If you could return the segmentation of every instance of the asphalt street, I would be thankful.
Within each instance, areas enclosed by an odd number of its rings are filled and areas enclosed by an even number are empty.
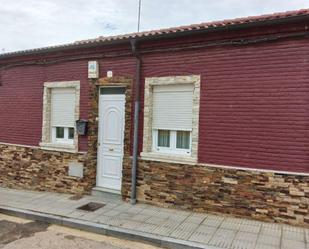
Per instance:
[[[31,221],[0,214],[0,249],[72,249],[138,249],[159,249],[157,247],[137,242],[129,241],[81,231],[53,225],[50,225],[46,223]]]

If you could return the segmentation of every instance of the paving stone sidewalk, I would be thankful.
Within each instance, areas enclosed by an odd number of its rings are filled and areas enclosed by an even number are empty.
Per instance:
[[[202,213],[197,213],[178,210],[161,208],[143,204],[138,204],[133,206],[116,198],[104,197],[86,196],[77,200],[72,199],[73,195],[44,192],[38,192],[8,189],[0,188],[0,210],[8,210],[13,208],[20,211],[29,211],[41,214],[51,215],[57,217],[67,218],[71,221],[78,221],[89,222],[86,224],[94,224],[103,225],[106,227],[122,229],[121,231],[130,231],[138,233],[150,238],[161,238],[176,242],[194,248],[207,248],[211,249],[215,248],[240,249],[309,249],[309,229],[279,224],[261,222],[245,219],[233,218]],[[93,212],[78,210],[77,208],[90,202],[104,203],[106,205]]]

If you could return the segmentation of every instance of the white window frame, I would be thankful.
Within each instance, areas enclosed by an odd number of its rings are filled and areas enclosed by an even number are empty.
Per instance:
[[[78,135],[75,127],[70,127],[74,129],[74,139],[56,139],[56,129],[52,126],[51,117],[51,99],[52,89],[59,88],[75,88],[75,111],[74,116],[75,120],[79,120],[80,98],[80,81],[66,81],[62,82],[44,82],[43,107],[43,112],[42,135],[42,139],[40,143],[40,147],[45,150],[62,151],[67,152],[74,153],[78,152]],[[67,131],[68,134],[68,128]]]
[[[200,91],[200,75],[191,75],[187,76],[156,77],[154,77],[145,79],[144,106],[144,123],[143,146],[143,150],[141,154],[141,158],[145,160],[149,160],[171,162],[179,163],[184,164],[197,164],[198,144],[198,137],[199,113]],[[190,153],[188,154],[177,152],[172,150],[163,152],[157,152],[155,145],[155,140],[157,136],[155,136],[155,132],[152,127],[152,119],[153,87],[161,85],[171,85],[173,84],[193,84],[194,86],[193,94],[192,125],[190,149]]]
[[[153,129],[152,133],[153,135],[153,139],[152,137],[153,143],[153,151],[160,153],[164,153],[180,155],[191,156],[192,138],[191,131],[188,131],[190,133],[189,144],[189,148],[187,149],[181,149],[176,147],[177,143],[177,132],[180,131],[185,131],[187,130],[167,130],[170,134],[170,147],[163,147],[158,145],[158,129]]]
[[[74,145],[74,137],[73,139],[69,139],[69,129],[72,128],[74,129],[74,133],[75,132],[75,128],[73,127],[62,127],[60,128],[64,128],[64,138],[57,138],[56,133],[57,128],[61,126],[52,126],[52,141],[53,143],[68,144]]]

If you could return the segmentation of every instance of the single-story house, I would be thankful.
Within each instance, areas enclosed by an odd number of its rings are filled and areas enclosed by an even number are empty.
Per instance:
[[[110,37],[101,37],[58,46],[0,54],[0,186],[21,189],[87,194],[93,190],[110,192],[121,195],[124,200],[137,201],[156,205],[200,211],[216,212],[301,225],[309,226],[309,9],[282,13],[214,22]]]

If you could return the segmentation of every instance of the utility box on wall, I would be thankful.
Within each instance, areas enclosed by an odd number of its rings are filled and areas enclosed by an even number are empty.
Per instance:
[[[95,79],[99,78],[99,65],[98,61],[89,61],[88,64],[88,78],[91,79]]]
[[[83,178],[83,171],[84,167],[82,163],[76,162],[70,162],[69,164],[68,171],[68,175],[72,177]]]

